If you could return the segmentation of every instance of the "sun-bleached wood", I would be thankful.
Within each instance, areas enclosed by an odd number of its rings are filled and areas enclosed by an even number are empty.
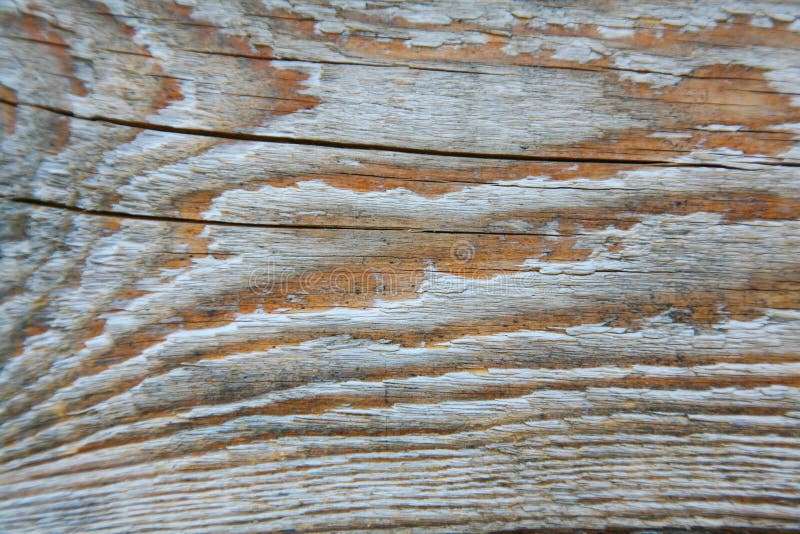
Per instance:
[[[619,2],[597,2],[584,8],[532,6],[529,2],[492,1],[484,2],[298,2],[245,0],[185,2],[153,1],[64,2],[8,3],[0,36],[0,74],[5,102],[49,107],[88,118],[97,117],[185,129],[431,150],[522,156],[603,159],[714,161],[733,155],[745,160],[799,162],[793,149],[799,115],[795,104],[799,75],[798,3],[734,1],[710,4]]]
[[[103,1],[0,2],[0,530],[14,532],[228,532],[323,531],[484,532],[526,529],[689,528],[797,529],[800,523],[800,154],[796,140],[800,118],[800,5],[796,2],[591,2],[579,7],[517,1]]]

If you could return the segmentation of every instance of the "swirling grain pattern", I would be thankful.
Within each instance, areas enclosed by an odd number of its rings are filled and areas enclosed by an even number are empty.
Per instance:
[[[524,1],[192,0],[3,0],[0,8],[0,530],[11,532],[447,532],[800,528],[800,3],[729,0],[714,3],[593,1],[580,5]]]

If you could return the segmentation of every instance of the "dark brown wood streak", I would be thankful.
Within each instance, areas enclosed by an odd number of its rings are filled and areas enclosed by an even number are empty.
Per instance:
[[[275,0],[21,0],[0,6],[0,532],[282,532],[777,531],[800,527],[800,2],[729,0],[718,2],[599,0],[578,5],[517,0],[444,1]]]

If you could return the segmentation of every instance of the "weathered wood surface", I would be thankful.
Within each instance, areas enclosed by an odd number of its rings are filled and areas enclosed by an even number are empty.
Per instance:
[[[590,2],[580,7],[528,2],[211,1],[0,1],[0,238],[0,530],[13,532],[264,531],[394,531],[467,532],[565,528],[800,528],[800,51],[800,2]]]

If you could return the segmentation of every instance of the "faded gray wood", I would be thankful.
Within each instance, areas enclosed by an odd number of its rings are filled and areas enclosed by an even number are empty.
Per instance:
[[[472,532],[543,529],[765,528],[800,528],[800,178],[797,155],[800,4],[793,2],[592,2],[580,7],[505,1],[389,2],[48,2],[0,2],[0,359],[0,529],[13,532],[265,531],[349,531]]]

